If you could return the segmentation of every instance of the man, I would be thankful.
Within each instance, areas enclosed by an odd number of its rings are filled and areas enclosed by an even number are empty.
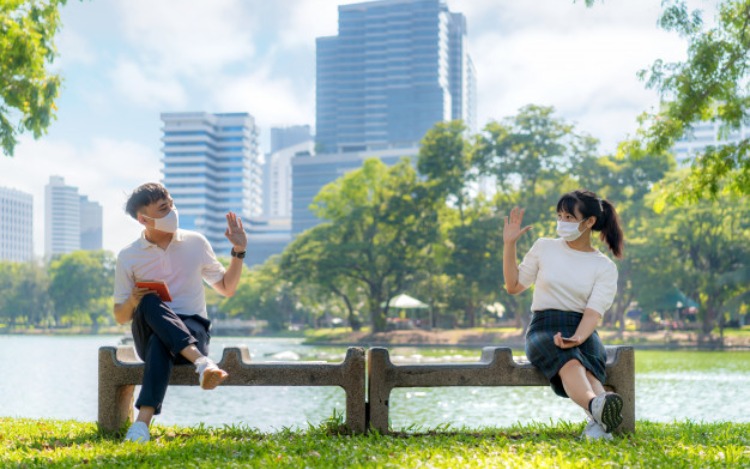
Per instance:
[[[200,386],[204,389],[214,389],[229,376],[207,357],[210,325],[207,315],[203,281],[209,284],[220,294],[228,297],[234,294],[241,275],[247,240],[240,218],[232,212],[226,213],[227,227],[225,235],[232,245],[230,266],[226,269],[218,261],[207,239],[197,232],[179,229],[178,213],[166,188],[159,183],[148,183],[137,187],[126,202],[126,212],[145,227],[141,237],[126,247],[119,253],[115,272],[114,315],[117,322],[123,324],[132,320],[132,331],[137,353],[146,363],[141,391],[135,405],[139,410],[137,418],[126,434],[125,441],[145,442],[149,440],[149,425],[154,415],[159,415],[174,364],[194,363]],[[136,287],[136,281],[165,281],[171,295],[171,301],[162,301],[154,290]]]

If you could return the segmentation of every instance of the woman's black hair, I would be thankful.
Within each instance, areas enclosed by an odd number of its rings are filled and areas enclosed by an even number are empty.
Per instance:
[[[125,210],[132,218],[137,219],[137,213],[141,208],[163,199],[170,199],[169,191],[160,183],[145,183],[134,190],[126,202]]]
[[[585,190],[576,190],[563,195],[559,200],[557,204],[557,213],[563,212],[575,214],[577,209],[584,219],[588,218],[592,216],[596,217],[596,222],[592,227],[592,231],[599,231],[601,240],[607,244],[610,250],[616,258],[622,258],[624,239],[623,232],[621,228],[619,218],[614,206],[607,200],[598,198],[593,192]]]

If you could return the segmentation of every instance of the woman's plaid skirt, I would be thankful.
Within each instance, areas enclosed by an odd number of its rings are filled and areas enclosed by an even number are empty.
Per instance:
[[[563,397],[568,397],[558,373],[561,368],[570,360],[576,359],[601,382],[605,382],[605,371],[606,351],[596,331],[584,342],[578,346],[567,349],[561,349],[554,344],[554,335],[561,331],[563,337],[570,337],[574,335],[578,325],[583,317],[583,313],[556,310],[534,311],[531,323],[527,331],[525,347],[526,355],[530,362],[541,371],[550,381],[551,386],[556,394]]]

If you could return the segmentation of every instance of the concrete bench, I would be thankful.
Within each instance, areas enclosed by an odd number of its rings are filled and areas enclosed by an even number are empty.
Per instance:
[[[510,348],[502,347],[484,347],[479,363],[394,365],[390,360],[387,348],[372,348],[368,350],[368,378],[369,426],[385,435],[389,430],[389,399],[392,389],[399,387],[487,386],[549,386],[549,382],[540,371],[524,359],[514,359]],[[624,400],[623,421],[617,432],[635,432],[635,368],[633,347],[621,346],[612,347],[607,346],[606,372],[607,376],[605,386],[620,394]]]
[[[320,363],[267,363],[251,364],[249,351],[245,346],[224,348],[222,360],[217,364],[230,374],[221,386],[340,386],[346,392],[346,425],[352,433],[364,433],[366,429],[365,371],[365,360],[364,349],[355,347],[348,348],[344,361],[338,364]],[[101,428],[107,431],[118,431],[125,422],[133,421],[134,387],[142,383],[144,367],[132,346],[122,347],[107,346],[99,349],[98,421]],[[198,386],[198,377],[192,365],[176,365],[173,370],[169,384]]]

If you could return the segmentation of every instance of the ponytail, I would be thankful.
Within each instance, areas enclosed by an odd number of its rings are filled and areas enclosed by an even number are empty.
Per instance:
[[[602,211],[601,224],[598,219],[594,227],[600,226],[600,239],[607,244],[613,255],[617,258],[622,258],[623,245],[624,241],[624,237],[619,218],[614,206],[607,200],[601,198]]]

